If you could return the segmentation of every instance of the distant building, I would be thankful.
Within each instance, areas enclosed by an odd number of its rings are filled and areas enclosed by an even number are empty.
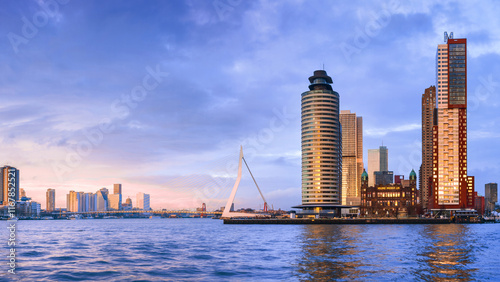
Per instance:
[[[385,185],[393,183],[395,183],[393,175],[394,177],[393,171],[376,171],[374,172],[375,180],[375,185]],[[401,179],[399,182],[401,183]]]
[[[55,211],[55,189],[53,189],[49,188],[46,193],[46,211],[49,212]]]
[[[498,187],[497,183],[487,183],[489,184],[485,184],[485,211],[487,215],[488,215],[492,214],[490,213],[495,210],[495,204],[498,200]]]
[[[122,184],[114,184],[114,194],[122,194]]]
[[[409,177],[409,185],[405,186],[401,184],[393,184],[369,186],[369,175],[364,171],[361,178],[362,187],[361,192],[361,216],[372,217],[380,217],[391,216],[402,217],[410,215],[415,215],[418,213],[417,186],[417,178],[416,173],[412,170]]]
[[[96,195],[93,193],[85,193],[85,198],[87,202],[86,204],[86,208],[88,212],[96,211]]]
[[[369,149],[368,152],[368,168],[369,182],[369,186],[374,186],[375,184],[375,174],[373,174],[377,171],[388,171],[388,150],[386,146],[380,146],[379,149]]]
[[[351,113],[350,110],[344,110],[340,112],[340,121],[342,128],[342,205],[359,205],[361,200],[360,195],[361,183],[360,181],[363,170],[363,144],[362,121],[362,117],[357,117],[355,113]]]
[[[110,208],[117,210],[121,210],[122,208],[122,185],[120,184],[114,184],[114,195],[119,195],[118,199],[113,201],[114,206]],[[114,204],[117,200],[118,204],[119,205]],[[110,203],[111,205],[111,201],[110,199]]]
[[[30,201],[28,205],[28,212],[29,216],[34,217],[39,217],[41,212],[41,204],[37,202],[33,201]]]
[[[20,198],[26,197],[26,193],[24,189],[22,188],[20,188]]]
[[[394,175],[394,183],[397,184],[401,184],[404,179],[404,175]]]
[[[121,194],[112,194],[108,195],[108,204],[109,210],[120,210],[122,209],[121,202]]]
[[[136,201],[137,203],[136,205],[138,209],[143,210],[150,210],[150,195],[148,194],[142,193],[138,193],[136,197]]]
[[[477,192],[474,192],[474,196],[475,202],[474,208],[477,212],[479,216],[483,216],[485,213],[485,197],[481,196],[479,196]]]
[[[78,207],[79,209],[78,202],[78,196],[77,192],[73,191],[70,191],[67,195],[67,211],[70,212],[78,212]]]
[[[5,166],[0,168],[0,185],[1,189],[0,198],[0,205],[8,205],[9,201],[9,198],[15,201],[19,201],[20,197],[19,190],[19,182],[20,178],[19,174],[19,170],[14,167],[9,166]],[[14,197],[9,197],[9,192],[14,192]]]
[[[425,90],[421,100],[422,112],[422,164],[419,172],[420,176],[419,181],[420,196],[423,210],[427,210],[429,202],[429,198],[432,181],[433,161],[433,127],[437,122],[436,95],[436,86],[431,86]]]
[[[107,211],[108,209],[108,196],[107,189],[104,188],[96,192],[95,197],[95,211]]]
[[[133,207],[131,198],[129,197],[128,197],[125,202],[125,203],[122,204],[122,209],[125,210],[132,210]]]
[[[294,207],[302,209],[304,213],[309,213],[313,216],[321,214],[334,214],[338,211],[340,217],[340,207],[342,203],[342,145],[341,126],[339,118],[339,94],[332,89],[332,78],[323,70],[316,70],[309,80],[309,91],[301,93],[301,116],[302,182],[302,205]]]

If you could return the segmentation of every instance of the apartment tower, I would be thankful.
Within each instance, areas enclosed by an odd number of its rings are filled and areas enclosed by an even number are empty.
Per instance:
[[[431,209],[438,210],[454,210],[468,208],[474,208],[474,177],[467,175],[467,49],[467,39],[454,39],[452,32],[449,37],[445,32],[445,44],[439,44],[437,52],[437,119],[433,129],[433,170],[432,197],[429,204]]]
[[[302,152],[302,209],[318,212],[334,208],[342,204],[342,152],[341,125],[339,119],[339,94],[332,89],[332,78],[323,70],[315,70],[313,76],[309,77],[310,84],[308,91],[301,94],[301,130]]]
[[[14,167],[9,166],[5,166],[0,168],[0,186],[2,190],[0,193],[0,205],[6,206],[9,205],[9,202],[14,202],[19,201],[19,182],[20,178],[19,174],[19,170]],[[8,195],[10,191],[11,195]],[[15,194],[12,196],[12,192]]]
[[[420,170],[419,186],[420,198],[423,210],[427,210],[428,206],[430,187],[432,182],[433,160],[433,130],[436,114],[436,86],[431,86],[427,88],[422,96],[422,164]]]
[[[55,210],[55,189],[53,189],[49,188],[46,193],[46,210],[47,212],[51,212]]]
[[[348,110],[340,111],[340,123],[342,127],[342,205],[360,205],[361,195],[360,196],[361,182],[361,175],[364,169],[363,162],[363,145],[362,122],[362,117],[357,117],[356,113],[352,113]]]

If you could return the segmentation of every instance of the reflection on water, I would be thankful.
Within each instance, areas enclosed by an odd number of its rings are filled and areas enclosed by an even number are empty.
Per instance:
[[[298,275],[308,280],[319,281],[351,279],[356,279],[364,276],[367,271],[362,268],[364,265],[359,254],[362,250],[356,246],[356,240],[359,236],[361,226],[324,225],[318,226],[304,226],[303,242],[300,243],[303,247],[303,254],[299,259],[297,272],[303,275]]]
[[[445,225],[320,225],[302,226],[302,233],[298,238],[298,244],[301,250],[301,255],[297,258],[295,276],[302,280],[319,281],[386,280],[457,281],[481,280],[481,276],[491,277],[491,272],[498,272],[491,269],[491,261],[487,269],[481,263],[481,253],[486,253],[491,257],[491,251],[476,232],[482,229],[478,225],[467,225],[447,224]]]
[[[450,225],[426,225],[421,229],[420,236],[428,244],[422,244],[423,247],[419,255],[418,261],[420,266],[419,270],[415,272],[415,276],[419,277],[425,280],[442,281],[470,281],[477,269],[469,267],[474,262],[475,258],[474,254],[473,243],[479,239],[476,234],[472,234],[469,225],[462,225],[452,224]]]

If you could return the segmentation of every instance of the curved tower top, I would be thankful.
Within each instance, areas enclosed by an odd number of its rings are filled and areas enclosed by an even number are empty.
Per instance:
[[[333,82],[331,77],[327,75],[326,71],[322,70],[315,70],[313,76],[309,77],[310,84],[309,87],[310,90],[328,90],[333,91],[333,90],[330,84],[334,83]]]

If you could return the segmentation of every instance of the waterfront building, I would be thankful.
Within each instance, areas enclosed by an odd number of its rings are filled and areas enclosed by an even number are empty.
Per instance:
[[[122,209],[121,202],[121,194],[112,194],[108,195],[108,204],[109,210],[120,210]]]
[[[368,165],[369,185],[374,187],[375,183],[375,174],[373,174],[377,171],[388,171],[388,150],[386,146],[380,146],[379,149],[369,149],[368,152]]]
[[[386,184],[397,183],[395,182],[394,181],[394,175],[393,171],[376,171],[374,172],[375,180],[375,185],[388,185]],[[399,179],[399,183],[401,183],[401,179]]]
[[[0,198],[0,205],[7,206],[9,201],[9,188],[10,188],[14,187],[14,193],[15,191],[14,197],[10,197],[12,199],[15,201],[19,201],[19,182],[20,178],[19,174],[19,170],[14,167],[9,166],[5,166],[0,168],[0,185],[1,189]]]
[[[78,196],[77,192],[73,191],[70,191],[67,195],[67,211],[70,212],[78,212],[78,207],[79,209],[78,202]]]
[[[294,207],[303,209],[303,211],[318,215],[324,213],[340,215],[340,206],[342,202],[342,145],[341,126],[339,118],[339,94],[332,89],[332,78],[323,70],[315,70],[313,76],[309,77],[309,90],[301,94],[301,127],[302,171],[302,205]]]
[[[495,204],[498,200],[498,194],[497,183],[487,183],[489,184],[485,184],[485,210],[488,216],[492,213],[491,212],[495,210]]]
[[[479,196],[477,192],[474,192],[474,202],[475,200],[474,208],[479,216],[483,216],[485,213],[485,197],[483,196]]]
[[[86,211],[93,212],[91,211],[96,211],[96,195],[93,193],[85,193],[85,197],[86,201],[87,201],[85,207],[86,205]]]
[[[360,195],[361,181],[360,181],[364,166],[363,163],[363,144],[362,121],[362,117],[356,116],[356,113],[351,113],[350,110],[345,110],[340,112],[340,122],[342,130],[342,205],[359,205],[361,200]]]
[[[131,198],[129,197],[128,197],[125,202],[125,203],[122,204],[122,209],[125,210],[132,210],[133,207]]]
[[[436,86],[431,86],[425,90],[421,100],[422,114],[422,156],[422,164],[419,173],[420,176],[419,181],[419,185],[420,197],[423,209],[427,210],[428,206],[430,189],[432,181],[433,161],[433,127],[436,122],[437,115],[436,102]]]
[[[113,203],[117,202],[118,204],[119,205],[114,204],[114,206],[110,208],[120,210],[122,209],[122,184],[114,184],[114,195],[119,195],[119,199],[115,200],[113,200]],[[110,203],[111,205],[111,201],[110,199]]]
[[[108,196],[107,189],[105,188],[103,188],[96,192],[95,197],[95,211],[104,211],[108,210]]]
[[[410,215],[415,215],[418,213],[417,184],[417,177],[415,172],[413,169],[409,176],[408,182],[403,184],[403,182],[398,184],[394,183],[381,185],[369,186],[369,175],[365,170],[362,174],[361,181],[361,216],[372,217],[383,217],[387,216],[394,217],[404,217]]]
[[[149,194],[141,193],[137,193],[136,198],[136,205],[139,210],[150,210],[150,196]]]
[[[55,210],[55,189],[48,188],[46,194],[46,210],[47,212],[51,212]]]
[[[433,129],[433,165],[432,184],[429,207],[432,212],[439,212],[444,210],[451,214],[457,210],[474,208],[474,176],[468,176],[467,169],[467,45],[467,39],[454,39],[451,32],[450,37],[445,33],[445,44],[439,44],[437,50],[437,117]]]

